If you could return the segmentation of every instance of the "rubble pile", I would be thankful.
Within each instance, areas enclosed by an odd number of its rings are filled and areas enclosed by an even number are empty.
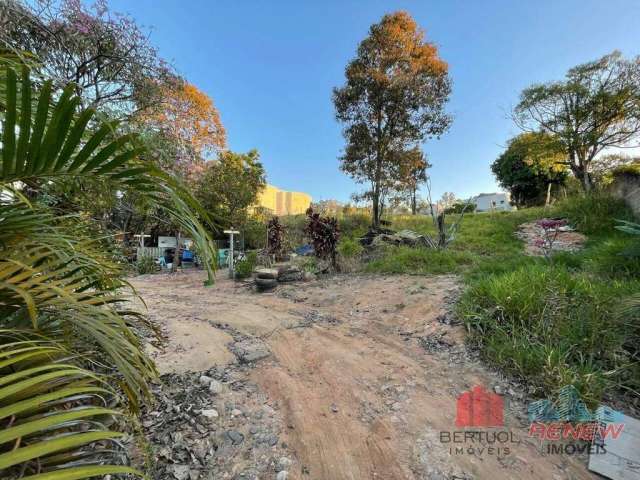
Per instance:
[[[256,385],[246,379],[246,372],[236,367],[216,367],[202,373],[167,374],[161,377],[162,383],[154,387],[156,404],[142,412],[142,425],[148,444],[148,462],[151,466],[150,478],[189,480],[286,478],[293,462],[285,444],[280,441],[279,426],[281,422],[277,405],[268,403],[266,395],[259,392]]]
[[[432,248],[436,246],[434,239],[427,235],[420,234],[414,231],[407,229],[396,232],[385,228],[370,229],[364,236],[360,238],[360,242],[363,246],[367,246],[375,248],[386,244],[398,246],[403,245],[414,247],[420,247],[420,246]]]
[[[544,251],[541,246],[544,242],[545,231],[538,223],[538,221],[532,221],[520,225],[515,235],[525,243],[525,254],[533,256],[544,256]],[[580,250],[588,238],[584,235],[577,232],[571,227],[567,225],[558,228],[557,235],[552,246],[552,251],[567,251],[572,252]]]

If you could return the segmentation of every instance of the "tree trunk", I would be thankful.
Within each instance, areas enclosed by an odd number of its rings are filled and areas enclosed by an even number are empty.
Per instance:
[[[584,192],[588,193],[592,191],[593,187],[592,180],[590,174],[587,169],[586,165],[587,165],[586,161],[582,159],[574,154],[575,155],[571,155],[571,163],[570,167],[575,176],[580,182]],[[576,157],[578,161],[576,163]]]
[[[551,197],[551,189],[552,183],[550,182],[548,182],[546,195],[545,206],[545,207],[549,206]]]
[[[379,202],[378,193],[374,190],[372,197],[372,228],[376,229],[379,225]]]
[[[437,217],[438,239],[438,247],[443,248],[446,246],[446,241],[445,218],[445,213],[440,213]]]
[[[414,189],[411,194],[411,209],[412,215],[416,215],[417,213],[417,209],[416,192]]]
[[[176,272],[181,263],[181,251],[180,247],[181,241],[181,236],[180,232],[177,232],[176,237],[176,246],[172,267],[172,272]]]

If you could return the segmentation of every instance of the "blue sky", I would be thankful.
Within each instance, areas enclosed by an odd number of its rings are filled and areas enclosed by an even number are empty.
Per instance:
[[[340,171],[338,158],[344,145],[339,124],[335,121],[331,97],[332,87],[343,84],[345,64],[354,56],[358,43],[366,36],[369,26],[390,11],[405,10],[411,13],[449,64],[454,89],[447,109],[455,116],[451,129],[439,140],[430,140],[423,146],[430,159],[434,198],[449,190],[461,197],[498,189],[489,167],[510,137],[518,133],[506,114],[516,102],[520,91],[529,84],[561,78],[568,68],[618,49],[628,56],[640,54],[640,0],[493,0],[489,1],[457,0],[422,1],[328,0],[316,1],[110,0],[113,10],[130,13],[141,25],[152,28],[151,41],[184,77],[211,96],[219,109],[228,134],[229,147],[237,152],[257,148],[268,173],[268,181],[281,188],[309,192],[315,200],[334,198],[345,202],[358,187]]]

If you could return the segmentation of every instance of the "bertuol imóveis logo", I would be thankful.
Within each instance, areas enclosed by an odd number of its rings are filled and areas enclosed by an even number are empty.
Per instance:
[[[449,446],[450,455],[496,455],[505,456],[511,453],[510,445],[517,443],[511,431],[503,429],[504,425],[504,401],[501,395],[488,391],[483,387],[478,385],[467,391],[463,392],[457,399],[456,408],[456,418],[455,422],[456,430],[439,432],[440,442]]]

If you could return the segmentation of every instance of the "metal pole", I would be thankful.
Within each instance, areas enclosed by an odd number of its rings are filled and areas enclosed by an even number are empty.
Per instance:
[[[240,231],[230,230],[224,230],[223,234],[224,233],[230,235],[230,244],[228,264],[229,268],[229,275],[232,280],[235,276],[234,267],[234,234],[240,234]]]
[[[230,233],[230,245],[229,264],[229,274],[230,278],[234,279],[234,232]]]

